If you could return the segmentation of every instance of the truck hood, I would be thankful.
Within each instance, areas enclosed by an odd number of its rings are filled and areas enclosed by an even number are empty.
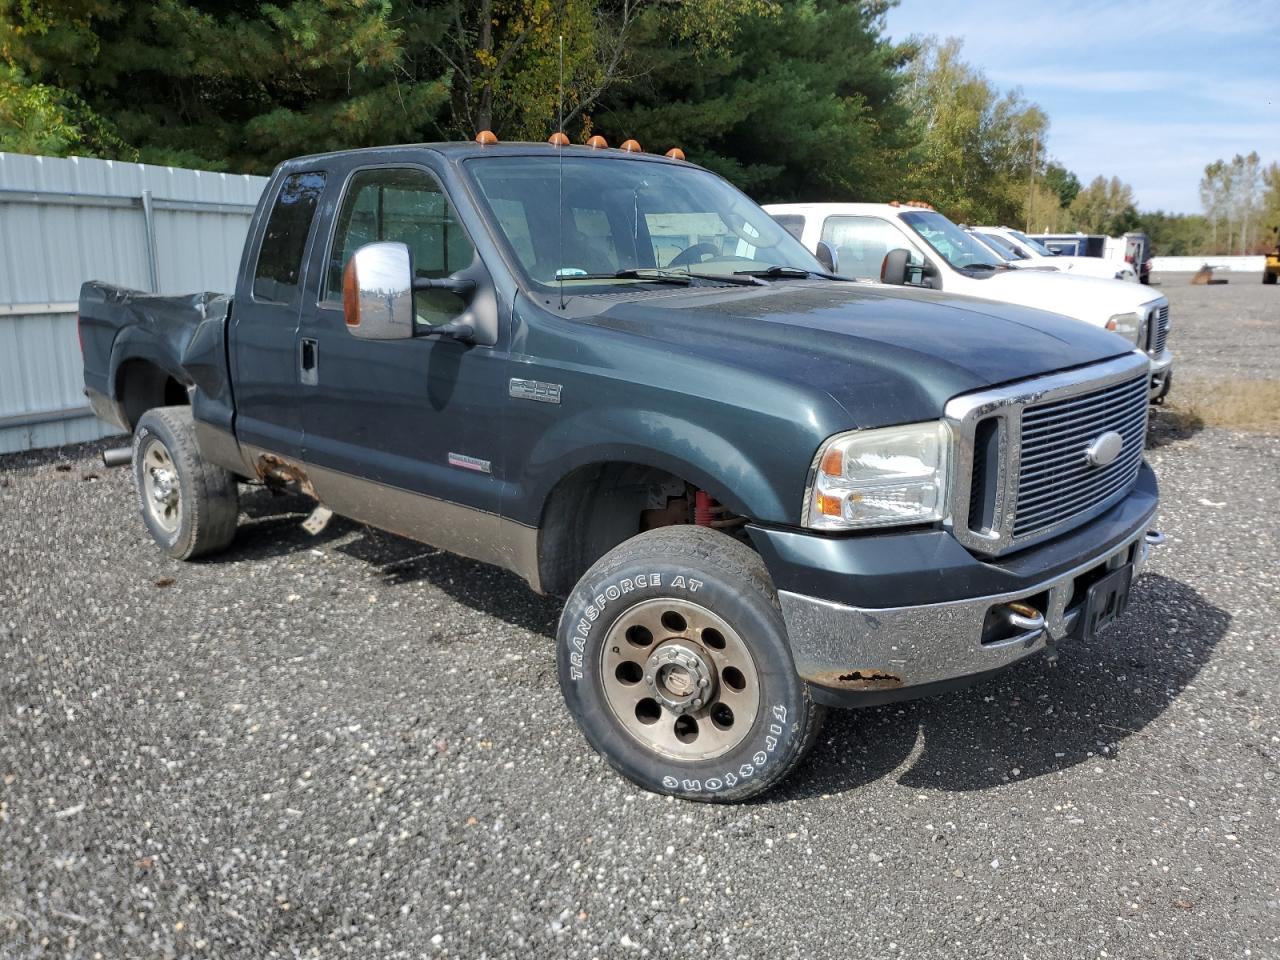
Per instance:
[[[1161,295],[1133,283],[1080,275],[1075,273],[1019,270],[1002,270],[980,281],[980,297],[998,302],[1047,309],[1102,328],[1111,316],[1132,312],[1140,312],[1149,304],[1161,299]]]
[[[668,350],[699,356],[755,374],[826,392],[842,407],[855,426],[870,427],[938,418],[949,398],[980,389],[1108,359],[1133,350],[1123,338],[1048,312],[922,291],[851,282],[783,281],[761,288],[715,291],[687,290],[676,296],[640,297],[615,304],[588,320],[618,330],[661,341]]]
[[[1134,270],[1132,265],[1102,258],[1065,255],[1058,255],[1051,257],[1036,257],[1028,261],[1017,261],[1012,265],[1027,267],[1049,267],[1076,277],[1090,277],[1109,280],[1117,279],[1116,274],[1124,271],[1128,277],[1134,277]]]

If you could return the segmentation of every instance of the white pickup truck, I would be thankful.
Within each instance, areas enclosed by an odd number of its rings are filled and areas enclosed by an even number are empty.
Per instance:
[[[1150,398],[1155,402],[1165,397],[1171,385],[1173,358],[1167,346],[1170,320],[1168,299],[1139,285],[1055,271],[1014,269],[982,242],[930,207],[913,203],[802,203],[767,205],[764,210],[822,259],[831,258],[834,272],[845,277],[928,289],[1047,310],[1122,334],[1147,353],[1151,362]]]
[[[977,226],[969,229],[1002,255],[1010,259],[1017,266],[1040,267],[1050,267],[1075,276],[1086,276],[1104,279],[1117,279],[1137,283],[1139,276],[1131,264],[1102,258],[1056,254],[1021,231],[1006,227]]]

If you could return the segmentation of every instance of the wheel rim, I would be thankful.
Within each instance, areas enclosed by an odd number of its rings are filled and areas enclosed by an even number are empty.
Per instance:
[[[738,746],[749,733],[760,705],[759,675],[750,651],[736,630],[704,606],[685,600],[653,598],[627,610],[609,630],[602,650],[601,675],[606,700],[615,716],[630,735],[651,751],[678,760],[705,760],[718,757]]]
[[[147,512],[157,525],[167,532],[177,531],[181,520],[181,506],[180,487],[176,469],[169,452],[162,442],[152,439],[143,452],[142,475],[144,490],[144,502]]]

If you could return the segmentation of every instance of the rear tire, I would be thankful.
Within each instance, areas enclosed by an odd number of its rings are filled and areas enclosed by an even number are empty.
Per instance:
[[[230,472],[203,459],[199,453],[191,409],[185,406],[152,408],[142,416],[135,430],[133,445],[133,470],[140,511],[145,524],[158,545],[172,558],[188,560],[224,549],[234,538],[239,511],[237,480]]]
[[[584,575],[570,595],[559,623],[557,651],[559,678],[567,707],[588,741],[621,774],[648,791],[702,801],[737,802],[768,790],[791,772],[816,740],[825,713],[796,672],[776,596],[762,560],[745,545],[720,532],[694,526],[671,526],[637,535],[609,552]]]
[[[1273,285],[1277,283],[1277,280],[1280,275],[1276,274],[1277,273],[1264,272],[1262,283],[1266,285]]]

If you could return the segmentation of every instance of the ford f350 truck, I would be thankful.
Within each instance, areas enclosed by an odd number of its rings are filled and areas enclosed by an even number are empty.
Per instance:
[[[236,533],[240,484],[286,486],[314,497],[323,509],[516,572],[536,591],[567,597],[556,640],[560,687],[581,732],[618,770],[646,789],[704,801],[738,801],[780,782],[813,743],[826,707],[874,704],[948,689],[1109,625],[1120,615],[1153,541],[1158,484],[1143,455],[1150,359],[1122,337],[1047,312],[833,279],[803,246],[728,182],[684,160],[608,148],[493,143],[358,149],[291,160],[274,170],[251,225],[234,295],[152,296],[92,281],[82,287],[79,316],[87,392],[99,414],[133,433],[132,445],[106,454],[132,465],[142,519],[162,551],[189,560],[226,548]]]

